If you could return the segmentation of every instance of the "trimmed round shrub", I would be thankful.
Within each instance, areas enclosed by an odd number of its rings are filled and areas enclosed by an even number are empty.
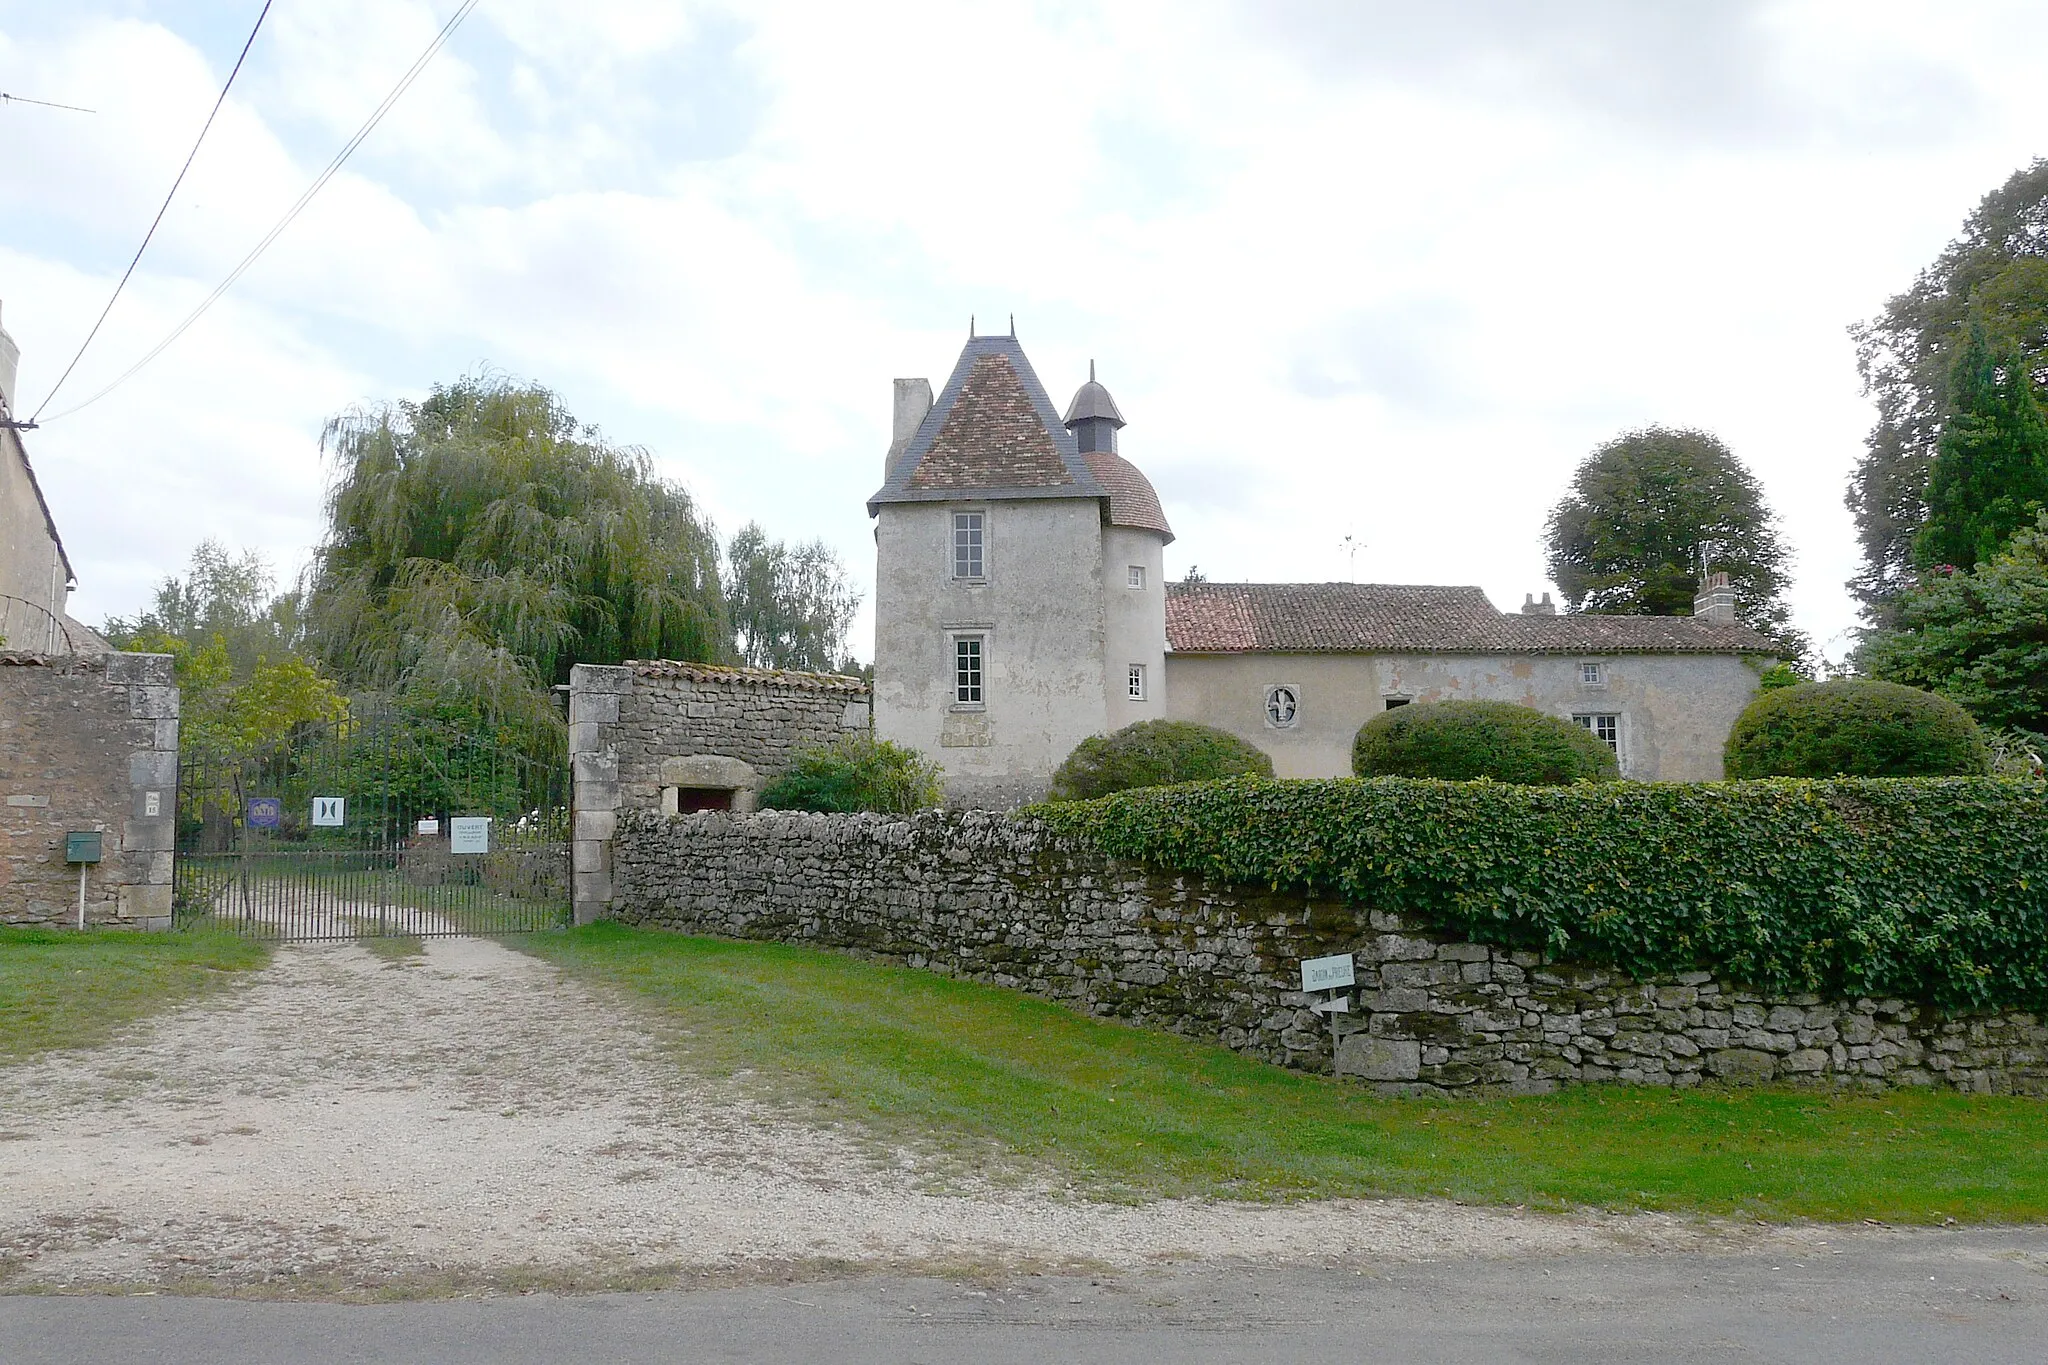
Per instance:
[[[1222,730],[1192,722],[1159,720],[1136,723],[1108,735],[1087,738],[1069,755],[1054,775],[1051,791],[1052,800],[1086,800],[1129,789],[1242,776],[1273,776],[1272,762],[1265,753],[1241,739]]]
[[[861,732],[799,751],[790,768],[771,781],[760,794],[763,808],[828,812],[872,811],[899,815],[938,805],[944,800],[941,769],[917,751]]]
[[[1736,722],[1723,753],[1729,779],[1776,777],[1904,777],[1982,775],[1991,771],[1992,751],[1974,719],[1952,700],[1915,688],[1868,679],[1843,679],[1771,690],[1754,699]]]
[[[1413,704],[1382,712],[1360,728],[1353,745],[1353,771],[1359,777],[1400,776],[1464,781],[1482,779],[1526,785],[1558,785],[1618,778],[1616,758],[1605,742],[1580,725],[1524,706],[1497,701],[1449,701]]]

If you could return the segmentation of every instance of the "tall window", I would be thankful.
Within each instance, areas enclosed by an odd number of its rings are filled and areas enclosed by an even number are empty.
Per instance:
[[[957,579],[981,579],[985,577],[985,565],[984,514],[980,512],[961,512],[953,514],[953,577]]]
[[[955,637],[954,644],[955,687],[955,704],[980,706],[984,703],[984,639],[978,636]]]
[[[1146,574],[1145,567],[1141,565],[1129,565],[1127,569],[1127,586],[1132,589],[1144,589],[1146,581]]]
[[[1619,714],[1605,713],[1581,713],[1572,715],[1574,722],[1590,730],[1618,754],[1620,719]]]
[[[1144,701],[1146,696],[1146,670],[1143,664],[1132,664],[1128,666],[1127,685],[1127,698],[1133,701]]]

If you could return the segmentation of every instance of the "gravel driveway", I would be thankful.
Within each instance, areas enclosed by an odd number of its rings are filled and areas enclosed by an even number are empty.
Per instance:
[[[266,1285],[303,1292],[631,1285],[871,1267],[1106,1265],[1249,1258],[1276,1265],[1617,1249],[1689,1250],[1773,1241],[1820,1247],[1839,1232],[1734,1228],[1658,1216],[1550,1216],[1423,1201],[1355,1200],[1272,1207],[1167,1200],[1134,1207],[952,1181],[940,1193],[907,1153],[890,1162],[839,1131],[807,1126],[689,1079],[661,1049],[659,1027],[636,1003],[566,979],[554,966],[484,940],[430,940],[425,957],[391,962],[349,944],[284,948],[252,985],[169,1015],[122,1043],[0,1070],[0,1288]]]

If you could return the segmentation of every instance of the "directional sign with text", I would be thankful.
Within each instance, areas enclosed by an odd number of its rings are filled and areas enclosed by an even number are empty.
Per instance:
[[[1349,953],[1304,960],[1301,964],[1303,991],[1309,992],[1344,989],[1355,984],[1353,957]]]

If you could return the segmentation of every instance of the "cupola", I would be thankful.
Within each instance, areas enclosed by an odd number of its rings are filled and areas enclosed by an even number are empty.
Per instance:
[[[1076,391],[1063,420],[1066,427],[1073,432],[1080,452],[1084,454],[1101,452],[1114,453],[1117,448],[1117,430],[1126,424],[1108,390],[1096,380],[1094,361],[1090,361],[1090,379]]]

